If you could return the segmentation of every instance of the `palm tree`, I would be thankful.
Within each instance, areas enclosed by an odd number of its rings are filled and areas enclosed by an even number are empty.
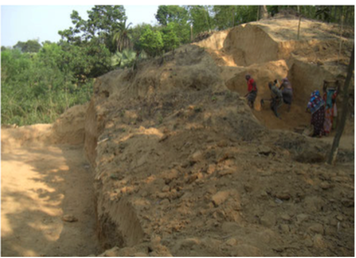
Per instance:
[[[113,43],[116,43],[117,49],[117,51],[121,52],[124,48],[130,48],[131,46],[131,37],[130,33],[131,31],[129,28],[132,23],[129,23],[126,27],[126,20],[124,20],[124,22],[118,24],[118,27],[113,31],[113,35],[112,40],[113,38]]]

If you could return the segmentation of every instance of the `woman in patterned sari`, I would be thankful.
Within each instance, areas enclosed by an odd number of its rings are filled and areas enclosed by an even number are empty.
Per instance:
[[[310,99],[307,106],[307,110],[309,110],[310,111],[312,115],[311,120],[311,124],[312,124],[314,128],[314,132],[312,136],[313,137],[317,136],[320,137],[325,134],[324,133],[324,129],[325,111],[325,103],[320,95],[320,92],[316,89],[311,95]]]

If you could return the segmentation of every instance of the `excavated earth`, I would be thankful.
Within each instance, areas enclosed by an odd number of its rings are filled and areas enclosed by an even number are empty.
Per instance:
[[[325,160],[330,150],[334,132],[330,136],[319,139],[306,136],[311,115],[304,111],[311,92],[316,89],[322,90],[323,80],[339,80],[342,86],[346,76],[347,64],[352,51],[354,32],[345,28],[341,31],[339,26],[302,19],[298,41],[298,17],[278,17],[238,26],[226,31],[217,32],[205,40],[185,46],[158,58],[140,62],[136,69],[116,70],[97,78],[92,99],[88,105],[71,108],[54,123],[43,128],[31,127],[2,130],[2,153],[9,153],[17,140],[22,146],[34,141],[53,146],[60,144],[83,146],[85,155],[91,167],[94,189],[95,229],[100,247],[84,255],[119,256],[354,256],[354,120],[349,118],[343,135],[335,166],[326,165]],[[289,113],[285,106],[281,106],[281,119],[276,118],[268,107],[259,105],[261,99],[270,97],[267,82],[288,77],[294,88],[294,101]],[[244,98],[247,88],[244,76],[248,72],[257,81],[258,91],[255,110],[250,110]],[[337,102],[341,114],[342,93]],[[354,93],[354,81],[349,92]]]

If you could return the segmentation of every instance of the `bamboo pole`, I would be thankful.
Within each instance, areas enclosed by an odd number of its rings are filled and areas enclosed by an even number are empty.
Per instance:
[[[341,19],[341,23],[340,38],[339,50],[338,55],[338,61],[337,65],[338,63],[338,69],[339,67],[341,53],[342,43],[343,40],[342,39],[343,26],[344,20],[344,16],[342,15]]]
[[[334,165],[335,163],[338,151],[340,139],[344,130],[345,125],[348,111],[348,89],[354,69],[354,47],[350,58],[350,62],[348,68],[347,77],[344,84],[343,93],[343,101],[341,119],[334,138],[332,147],[330,152],[329,155],[327,163],[330,165]]]
[[[299,40],[300,34],[300,30],[301,20],[302,16],[299,17],[298,27],[298,31],[297,40]]]

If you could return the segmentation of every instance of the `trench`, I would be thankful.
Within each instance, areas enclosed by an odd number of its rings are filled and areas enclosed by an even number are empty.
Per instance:
[[[97,236],[97,224],[92,170],[84,155],[83,146],[63,145],[39,145],[33,144],[26,146],[9,146],[2,141],[1,184],[1,256],[88,256],[99,255],[103,250]],[[65,215],[74,217],[76,221],[72,222],[62,220]]]

